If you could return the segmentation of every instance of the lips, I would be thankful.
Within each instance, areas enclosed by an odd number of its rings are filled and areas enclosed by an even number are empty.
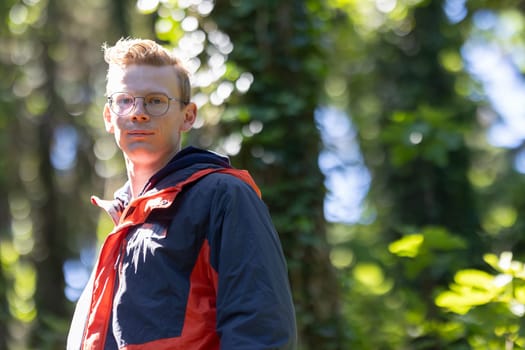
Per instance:
[[[144,136],[153,135],[154,133],[153,131],[147,130],[132,130],[128,132],[128,135],[135,136]]]

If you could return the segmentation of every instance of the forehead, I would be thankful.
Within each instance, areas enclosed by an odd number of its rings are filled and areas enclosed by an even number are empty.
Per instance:
[[[179,85],[175,70],[172,66],[131,65],[123,67],[114,65],[110,65],[108,73],[108,77],[106,89],[108,94],[116,92],[128,92],[138,94],[153,92],[163,92],[172,95],[179,91]]]

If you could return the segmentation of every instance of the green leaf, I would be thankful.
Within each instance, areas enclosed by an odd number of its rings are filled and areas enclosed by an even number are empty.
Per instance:
[[[412,258],[417,256],[421,247],[423,243],[424,239],[423,235],[419,234],[411,234],[404,237],[390,244],[388,248],[390,252],[396,255],[403,257],[408,257]]]
[[[457,272],[454,278],[455,282],[459,285],[466,286],[483,290],[491,290],[494,285],[494,278],[495,277],[484,271],[473,269],[465,269]]]
[[[435,301],[437,306],[444,308],[461,315],[468,313],[472,307],[469,303],[469,298],[463,295],[450,291],[441,292],[437,297]]]

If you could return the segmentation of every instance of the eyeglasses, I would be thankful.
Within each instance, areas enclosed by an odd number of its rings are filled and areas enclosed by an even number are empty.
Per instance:
[[[161,116],[167,112],[169,108],[169,104],[172,99],[185,105],[189,102],[170,97],[162,93],[152,93],[145,96],[134,96],[128,93],[122,92],[117,92],[112,94],[108,98],[108,103],[111,110],[116,114],[120,116],[130,115],[136,107],[136,98],[142,98],[145,111],[152,116]]]

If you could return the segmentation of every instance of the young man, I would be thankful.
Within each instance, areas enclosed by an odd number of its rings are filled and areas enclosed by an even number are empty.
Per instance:
[[[103,114],[106,130],[113,135],[125,158],[128,182],[116,192],[114,201],[106,201],[93,197],[93,203],[105,209],[113,219],[115,227],[105,240],[91,278],[77,305],[68,338],[68,349],[140,349],[223,350],[296,349],[295,317],[282,249],[266,207],[260,198],[260,192],[248,173],[231,167],[227,158],[192,147],[181,149],[181,133],[190,130],[196,118],[197,108],[190,100],[190,87],[188,75],[177,59],[153,41],[137,39],[120,39],[113,48],[105,46],[105,59],[109,66],[107,77],[107,100]]]

